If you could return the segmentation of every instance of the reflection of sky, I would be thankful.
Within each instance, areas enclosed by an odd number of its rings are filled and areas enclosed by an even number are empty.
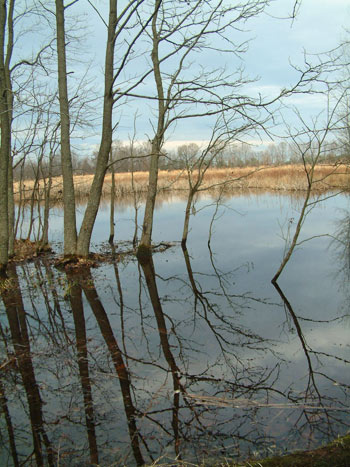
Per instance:
[[[156,280],[168,329],[168,336],[174,358],[178,366],[192,375],[202,374],[210,365],[209,376],[234,381],[238,374],[244,382],[248,370],[253,380],[260,378],[258,367],[271,369],[279,364],[279,376],[273,387],[284,392],[289,387],[296,394],[305,390],[307,382],[307,363],[292,321],[284,309],[279,296],[270,281],[281,259],[284,246],[279,225],[292,217],[296,218],[302,202],[287,195],[262,194],[231,197],[225,201],[226,208],[218,209],[223,215],[214,223],[211,244],[214,265],[219,273],[226,293],[231,295],[231,306],[225,297],[211,261],[207,245],[209,224],[216,206],[204,207],[212,202],[207,196],[196,203],[197,214],[191,218],[188,246],[193,273],[198,287],[222,315],[237,329],[231,333],[209,312],[211,321],[228,341],[223,346],[231,351],[224,360],[212,331],[205,320],[193,311],[194,298],[190,286],[182,250],[178,245],[154,256]],[[306,243],[294,253],[280,279],[281,287],[298,317],[316,321],[339,318],[339,305],[345,300],[334,275],[337,270],[326,238],[319,238]],[[159,347],[159,334],[144,282],[141,289],[142,316],[139,307],[139,272],[135,259],[118,263],[120,279],[123,292],[125,339],[128,355],[134,359],[152,360],[167,369],[167,363]],[[84,298],[89,350],[92,356],[90,364],[95,400],[109,427],[122,417],[119,388],[106,369],[106,347],[92,312]],[[348,326],[342,321],[322,323],[300,319],[300,324],[307,344],[312,349],[348,359]],[[129,359],[138,406],[148,407],[147,393],[140,389],[157,393],[152,403],[168,404],[162,397],[173,390],[171,375],[152,365],[143,365]],[[112,265],[106,265],[92,270],[98,294],[107,312],[113,330],[120,346],[122,345],[120,303]],[[155,216],[154,243],[162,241],[178,241],[181,237],[185,202],[175,198],[174,202],[160,202]],[[305,222],[302,238],[335,231],[334,219],[341,217],[340,209],[348,206],[348,197],[344,195],[330,200],[315,208]],[[256,415],[257,427],[261,421],[276,417],[267,431],[278,436],[288,432],[298,415],[299,411],[270,411],[263,409]],[[314,367],[340,382],[348,382],[348,367],[339,360],[322,356],[317,362],[315,356],[311,356]],[[133,208],[116,206],[116,242],[130,239],[133,228]],[[109,210],[107,202],[99,212],[92,243],[107,241],[109,234]],[[323,395],[341,397],[338,385],[317,376],[319,387]],[[191,391],[212,393],[225,387],[223,383],[212,384],[208,382],[189,386]],[[68,332],[73,333],[72,317],[65,311],[70,308],[67,303],[62,303]],[[229,409],[220,411],[219,420],[242,413]],[[112,436],[128,438],[119,423]],[[75,388],[79,387],[78,376],[73,373]],[[45,410],[56,410],[54,400]],[[55,220],[62,222],[59,212],[55,210]],[[253,334],[264,339],[256,344]],[[276,394],[274,400],[287,402]],[[58,222],[54,232],[58,235],[60,227]],[[234,421],[224,427],[229,431]],[[252,397],[261,398],[264,394],[260,393]],[[119,418],[114,418],[117,406]],[[229,368],[228,362],[232,363],[233,370]],[[26,299],[26,308],[31,302]],[[223,396],[232,396],[230,391]],[[33,346],[42,341],[37,339]]]
[[[264,298],[273,303],[279,303],[280,300],[270,282],[282,258],[284,242],[281,238],[280,224],[293,217],[295,226],[301,201],[294,200],[291,206],[289,196],[267,195],[234,197],[224,203],[228,208],[219,208],[219,214],[224,213],[214,224],[211,245],[214,256],[214,262],[221,271],[234,271],[228,279],[236,294],[249,292],[249,296]],[[326,238],[317,238],[303,244],[296,250],[281,277],[280,282],[296,314],[308,318],[325,320],[339,316],[339,309],[343,299],[334,280],[336,265],[332,263],[332,255],[328,248],[330,240]],[[194,271],[204,274],[213,274],[213,269],[210,263],[207,245],[209,225],[216,206],[205,207],[213,202],[205,198],[196,204],[197,214],[191,217],[189,240],[188,245]],[[184,206],[184,201],[179,200],[171,203],[165,203],[156,211],[154,227],[154,244],[163,241],[177,241],[181,238]],[[300,239],[334,232],[334,221],[339,215],[338,209],[347,206],[349,200],[345,195],[330,200],[314,209],[305,222]],[[255,303],[250,303],[250,307],[242,314],[242,323],[249,325],[253,317],[260,313],[263,318],[259,322],[259,333],[263,336],[278,340],[284,332],[280,326],[284,319],[284,312],[278,307]],[[183,275],[184,259],[176,248],[164,254],[155,254],[156,272],[161,275]],[[133,211],[125,209],[119,217],[116,213],[116,225],[117,239],[130,239],[130,229],[133,229]],[[331,349],[324,338],[322,326],[315,329],[312,323],[304,322],[307,341],[310,333],[311,343],[317,343],[320,350],[327,352]],[[109,211],[107,207],[99,214],[93,241],[103,234],[105,241],[108,236]],[[299,343],[285,344],[280,349],[290,357]],[[331,336],[337,335],[339,323],[327,324]],[[210,288],[213,280],[205,275],[200,277],[200,283]],[[172,305],[171,309],[178,310],[177,305]],[[276,327],[276,320],[281,324]],[[304,358],[300,352],[299,359]]]

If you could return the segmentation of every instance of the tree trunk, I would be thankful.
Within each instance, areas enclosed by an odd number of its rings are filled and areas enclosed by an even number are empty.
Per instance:
[[[132,153],[131,164],[132,164],[131,179],[131,183],[133,196],[134,210],[134,230],[133,241],[132,239],[134,249],[135,249],[137,244],[138,238],[138,211],[139,207],[138,202],[138,195],[135,188],[134,177],[134,157]]]
[[[105,174],[107,169],[109,155],[112,143],[112,113],[114,101],[113,96],[114,60],[115,39],[116,17],[116,1],[110,0],[108,30],[108,35],[105,60],[105,84],[103,114],[102,134],[100,146],[98,154],[95,174],[90,192],[87,206],[79,233],[77,244],[77,256],[88,257],[92,232],[99,206]]]
[[[110,154],[111,170],[111,183],[110,204],[110,231],[109,242],[111,245],[114,243],[115,227],[114,229],[115,222],[114,224],[115,203],[115,170],[113,162],[112,150]]]
[[[183,248],[186,246],[189,228],[189,222],[192,204],[195,192],[191,188],[189,193],[186,207],[183,231],[181,245],[182,243]]]
[[[49,162],[48,173],[48,178],[47,183],[45,180],[44,203],[44,213],[43,230],[41,239],[40,244],[40,248],[44,249],[47,248],[49,242],[48,241],[49,218],[50,210],[50,200],[52,184],[52,172],[53,154],[50,150]]]
[[[14,202],[13,183],[13,175],[12,158],[10,155],[8,166],[8,218],[9,240],[8,253],[10,258],[14,256],[15,231],[15,206]],[[11,139],[10,137],[9,145],[9,149],[11,149]]]
[[[160,69],[159,52],[159,38],[157,28],[157,24],[158,12],[161,4],[161,0],[155,0],[155,10],[152,22],[152,32],[153,46],[151,55],[153,66],[155,83],[156,83],[158,102],[158,119],[157,130],[152,142],[152,151],[149,172],[149,180],[146,204],[145,209],[141,240],[137,255],[140,256],[150,252],[151,246],[154,211],[157,189],[158,173],[159,159],[164,137],[165,105],[163,83]]]
[[[155,203],[157,192],[158,172],[159,160],[159,145],[157,141],[152,143],[152,151],[149,172],[149,176],[147,196],[144,215],[141,240],[139,249],[150,249],[151,245],[153,224],[154,211]]]
[[[8,110],[7,114],[9,123],[9,127],[8,158],[8,220],[9,238],[8,253],[11,258],[14,254],[14,242],[15,238],[14,233],[15,211],[14,206],[13,181],[13,165],[11,150],[11,134],[13,115],[13,100],[12,85],[10,71],[10,63],[12,55],[14,42],[13,17],[15,0],[11,0],[9,4],[8,23],[7,29],[8,33],[7,48],[5,64],[5,75],[7,91],[7,100]]]
[[[61,129],[61,160],[63,183],[64,222],[64,257],[76,254],[77,233],[76,226],[75,199],[72,163],[70,144],[70,127],[69,106],[67,84],[66,57],[65,42],[64,7],[63,0],[56,0],[56,23],[57,45],[58,77],[60,111]]]
[[[8,262],[9,235],[8,220],[8,180],[10,145],[10,130],[8,114],[8,101],[7,96],[8,92],[6,83],[5,62],[4,54],[5,40],[6,14],[6,0],[0,0],[0,103],[1,125],[1,137],[0,160],[0,241],[0,273],[4,273]]]

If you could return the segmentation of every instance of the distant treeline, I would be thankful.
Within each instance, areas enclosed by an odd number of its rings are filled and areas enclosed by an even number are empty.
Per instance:
[[[281,142],[277,144],[270,144],[263,150],[257,151],[255,147],[246,143],[241,143],[229,146],[223,151],[217,154],[215,158],[210,162],[211,167],[216,168],[257,167],[261,165],[268,166],[291,164],[300,164],[300,154],[294,151],[293,145],[286,142]],[[129,145],[118,143],[114,143],[110,160],[110,169],[113,165],[115,173],[148,172],[151,148],[151,144],[146,143],[135,145]],[[51,177],[62,176],[60,153],[56,153],[51,159],[51,166],[49,160],[49,156],[36,159],[32,156],[21,160],[14,167],[14,181],[29,180],[36,178],[48,178],[51,170]],[[175,150],[165,152],[159,159],[159,170],[182,170],[189,166],[194,168],[196,158],[200,158],[202,150],[195,142],[180,146]],[[340,147],[338,143],[332,142],[324,144],[324,153],[319,159],[319,163],[325,163],[350,162],[350,152]],[[81,156],[73,153],[73,168],[76,175],[83,175],[94,174],[96,163],[96,153],[89,156]]]

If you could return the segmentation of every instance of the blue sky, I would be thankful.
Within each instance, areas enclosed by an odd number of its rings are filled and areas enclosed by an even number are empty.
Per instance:
[[[260,78],[246,89],[252,94],[260,93],[265,96],[272,96],[277,94],[279,90],[292,84],[296,76],[289,62],[300,65],[303,61],[304,52],[315,54],[327,51],[335,47],[343,40],[347,38],[346,27],[350,22],[350,0],[302,0],[297,16],[293,21],[287,19],[295,0],[275,0],[266,12],[248,22],[245,26],[246,32],[241,34],[244,39],[251,39],[248,52],[242,57],[247,76]],[[96,76],[96,89],[102,89],[102,69],[105,40],[105,28],[92,9],[83,1],[74,6],[76,13],[85,4],[84,9],[90,33],[88,50],[90,58],[94,56],[94,72]],[[137,121],[137,138],[142,141],[152,136],[150,109],[143,105],[131,103],[123,108],[120,126],[114,137],[125,142],[132,133],[133,117],[137,109],[140,116]],[[210,123],[200,119],[179,125],[168,134],[167,147],[170,148],[185,142],[207,140],[210,132]],[[321,99],[305,96],[293,98],[291,102],[307,114],[317,114],[322,109],[323,103]],[[220,54],[213,54],[201,58],[204,65],[215,66],[224,60]],[[83,142],[86,148],[92,147],[98,143],[98,135]],[[101,9],[105,8],[106,1],[96,1],[96,5]],[[233,69],[238,66],[239,61],[227,65]],[[120,109],[116,109],[115,115],[120,115]]]

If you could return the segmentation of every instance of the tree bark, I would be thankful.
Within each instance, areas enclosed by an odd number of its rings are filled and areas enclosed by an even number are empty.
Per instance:
[[[8,32],[7,48],[5,64],[5,75],[7,91],[7,100],[8,110],[7,114],[9,123],[10,134],[9,132],[8,152],[8,219],[9,239],[8,252],[10,258],[14,255],[14,242],[15,238],[14,233],[15,211],[14,206],[13,183],[13,172],[11,148],[11,134],[13,115],[13,100],[12,85],[10,71],[10,63],[12,56],[14,41],[13,18],[15,0],[11,0],[9,4],[8,20],[8,24],[7,28]]]
[[[64,222],[64,256],[70,256],[76,253],[77,234],[76,225],[75,198],[72,163],[70,144],[70,126],[69,107],[67,83],[66,58],[64,11],[64,7],[63,0],[56,0],[56,24],[57,46],[58,78],[60,112],[61,128],[61,160],[63,183]]]
[[[115,211],[115,170],[113,162],[113,158],[112,151],[110,152],[111,172],[111,184],[110,205],[110,230],[109,243],[112,245],[114,241],[115,229],[114,217]]]
[[[0,241],[0,274],[5,271],[8,261],[9,236],[8,209],[8,180],[10,145],[10,130],[8,114],[8,92],[6,79],[4,50],[5,44],[6,12],[6,0],[0,0],[0,103],[1,125],[1,137],[0,160]]]
[[[163,83],[160,69],[159,50],[159,37],[157,29],[157,24],[158,12],[161,5],[161,0],[155,0],[155,10],[152,21],[152,34],[153,46],[151,55],[157,92],[158,102],[158,117],[157,130],[152,142],[152,151],[149,172],[149,179],[147,196],[144,217],[141,241],[138,251],[138,255],[144,254],[147,250],[150,251],[151,245],[153,224],[154,210],[157,191],[158,172],[159,160],[164,137],[165,105]]]
[[[50,200],[52,184],[52,175],[53,153],[50,149],[49,163],[48,172],[48,180],[45,184],[44,207],[44,215],[43,230],[41,239],[40,244],[40,248],[44,249],[48,247],[48,242],[49,244],[48,237],[49,222],[50,206]]]
[[[187,203],[185,213],[184,225],[183,230],[182,239],[181,243],[184,248],[186,246],[189,228],[189,224],[191,209],[195,191],[194,193],[193,189],[190,189],[190,191],[188,195]]]
[[[116,1],[110,0],[108,28],[108,34],[105,61],[105,84],[103,112],[103,119],[101,141],[98,154],[95,174],[90,191],[88,202],[81,227],[79,232],[77,244],[77,256],[86,257],[89,255],[89,250],[92,232],[99,207],[104,179],[108,164],[108,160],[112,142],[112,113],[114,101],[113,95],[114,61],[115,39],[115,31],[117,19]]]

